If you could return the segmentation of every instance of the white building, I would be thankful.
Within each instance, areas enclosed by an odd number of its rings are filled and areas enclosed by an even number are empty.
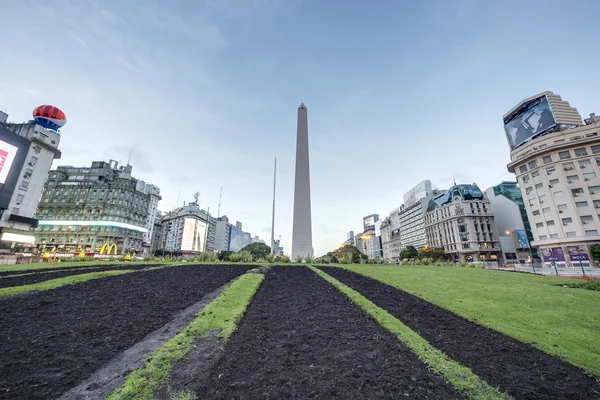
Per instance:
[[[144,193],[149,195],[150,200],[148,204],[148,216],[146,220],[145,227],[148,231],[144,233],[143,238],[144,245],[148,246],[152,246],[152,241],[157,214],[158,208],[158,203],[162,198],[160,194],[160,189],[156,186],[152,184],[147,183],[143,181],[139,180],[137,183],[136,190]]]
[[[399,259],[401,248],[400,228],[399,207],[390,212],[389,216],[384,219],[381,224],[381,237],[383,258],[387,260],[392,259]]]
[[[43,191],[45,182],[54,159],[60,159],[62,153],[58,150],[61,135],[56,131],[42,127],[34,122],[24,123],[11,123],[1,122],[5,119],[3,115],[0,121],[0,142],[7,144],[5,142],[14,140],[16,155],[8,156],[7,160],[11,159],[12,166],[4,167],[0,178],[11,179],[11,173],[16,177],[16,182],[12,185],[8,185],[9,181],[7,180],[1,191],[2,202],[7,201],[3,206],[2,215],[0,219],[0,228],[2,232],[2,241],[33,245],[34,237],[32,230],[37,225],[37,221],[34,217]],[[3,176],[5,169],[9,175]],[[20,162],[21,154],[25,155]],[[18,145],[16,141],[20,141]]]
[[[197,202],[192,202],[167,213],[163,217],[162,222],[162,231],[159,244],[158,249],[181,254],[190,254],[202,252],[211,252],[215,250],[215,241],[216,219],[204,210],[200,209]]]
[[[231,234],[232,224],[229,223],[228,217],[226,215],[218,217],[216,222],[215,241],[215,251],[229,251]]]

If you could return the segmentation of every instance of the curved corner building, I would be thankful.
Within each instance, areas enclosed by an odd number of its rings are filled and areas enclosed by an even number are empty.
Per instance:
[[[544,92],[520,102],[504,116],[504,125],[511,152],[511,162],[507,165],[509,172],[515,173],[523,197],[533,236],[532,246],[539,249],[544,263],[548,266],[555,262],[557,266],[587,266],[591,265],[590,245],[600,243],[600,119],[593,114],[583,122],[576,108],[572,107],[558,95],[551,92]]]

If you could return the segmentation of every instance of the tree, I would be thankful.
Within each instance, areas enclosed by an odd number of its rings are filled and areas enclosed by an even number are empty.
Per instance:
[[[217,253],[219,261],[230,261],[230,256],[235,252],[229,251],[221,251]]]
[[[439,261],[444,260],[446,256],[443,248],[436,248],[424,247],[418,254],[418,258],[421,259],[427,258],[431,259],[435,261]]]
[[[595,244],[590,246],[590,251],[592,258],[592,259],[597,261],[600,260],[600,244]]]
[[[340,246],[333,255],[333,259],[334,258],[341,261],[340,257],[344,254],[352,254],[352,263],[360,263],[361,260],[367,258],[367,256],[362,254],[356,246],[350,245]]]
[[[240,252],[245,251],[249,252],[253,257],[255,260],[258,259],[263,259],[267,256],[266,255],[271,253],[271,248],[267,245],[263,243],[259,242],[255,242],[248,245],[243,248]]]
[[[400,259],[404,260],[405,259],[414,259],[418,257],[419,253],[417,249],[414,246],[410,245],[412,246],[407,246],[407,248],[401,251],[400,254]]]

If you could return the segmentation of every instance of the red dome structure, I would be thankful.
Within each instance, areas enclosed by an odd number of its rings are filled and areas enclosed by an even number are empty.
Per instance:
[[[33,110],[33,116],[35,121],[39,124],[45,127],[50,129],[57,130],[66,124],[66,116],[62,110],[57,107],[50,105],[40,105]]]

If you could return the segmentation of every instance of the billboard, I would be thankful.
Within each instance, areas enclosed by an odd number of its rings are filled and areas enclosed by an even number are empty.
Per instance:
[[[516,248],[523,249],[529,248],[529,242],[527,236],[527,234],[525,230],[515,230],[518,247]]]
[[[503,120],[508,141],[512,150],[531,138],[547,131],[551,128],[557,125],[549,103],[546,96],[541,96],[524,104],[518,109],[511,113]]]
[[[406,193],[403,196],[403,201],[405,206],[411,205],[415,203],[419,200],[423,198],[427,197],[428,194],[432,193],[432,185],[430,180],[424,180],[418,184]]]
[[[241,230],[235,226],[231,226],[229,246],[229,251],[238,252],[253,241],[250,234]]]
[[[207,229],[207,224],[203,221],[193,218],[184,218],[184,226],[181,245],[181,251],[196,251],[200,252],[204,251],[204,247]]]
[[[589,261],[590,259],[583,246],[568,246],[567,249],[569,256],[570,260],[573,261]]]
[[[371,214],[373,215],[365,216],[363,219],[363,225],[364,231],[372,230],[375,229],[375,224],[379,219],[379,215],[377,214]]]
[[[8,209],[10,201],[17,184],[20,180],[21,169],[26,160],[27,155],[30,143],[27,139],[18,135],[2,126],[0,126],[0,209]]]
[[[556,248],[546,248],[542,249],[543,258],[544,262],[565,262],[565,257],[562,248],[558,247],[554,247]]]

